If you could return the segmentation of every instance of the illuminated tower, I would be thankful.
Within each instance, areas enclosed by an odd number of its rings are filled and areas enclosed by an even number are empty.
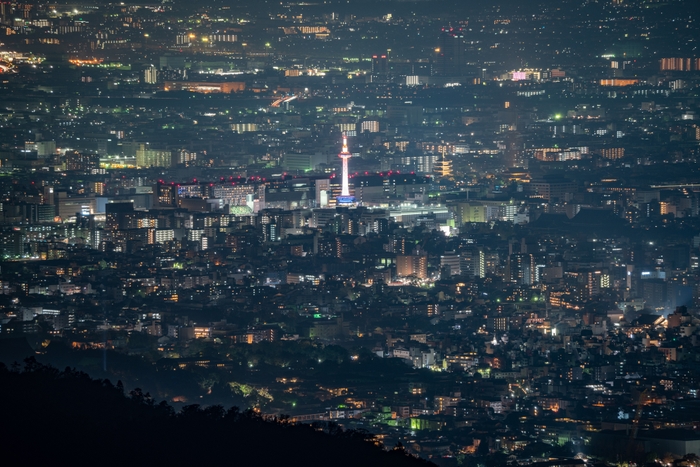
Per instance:
[[[355,199],[354,197],[350,195],[349,186],[349,181],[348,159],[353,156],[349,152],[347,144],[347,138],[344,134],[343,139],[343,145],[342,150],[338,156],[343,160],[342,171],[342,177],[341,194],[336,199],[338,204],[350,204],[354,203]]]

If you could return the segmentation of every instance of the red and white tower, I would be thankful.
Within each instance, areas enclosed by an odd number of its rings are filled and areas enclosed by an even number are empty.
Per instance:
[[[350,196],[349,185],[349,178],[348,159],[352,156],[348,150],[347,137],[343,134],[343,143],[342,150],[338,155],[342,160],[342,177],[341,194],[337,198],[337,202],[340,204],[350,204],[354,202],[354,197]]]

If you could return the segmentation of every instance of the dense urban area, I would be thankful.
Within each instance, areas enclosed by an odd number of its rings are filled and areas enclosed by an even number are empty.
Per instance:
[[[0,360],[17,372],[26,356],[59,368],[74,368],[173,407],[237,407],[259,417],[368,434],[370,441],[443,466],[700,466],[700,13],[696,0],[376,1],[273,2],[269,1],[16,3],[2,0],[0,12]]]

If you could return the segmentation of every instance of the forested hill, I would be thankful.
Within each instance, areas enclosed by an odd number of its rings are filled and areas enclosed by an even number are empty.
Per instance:
[[[286,466],[291,465],[320,466],[427,466],[433,464],[405,455],[402,449],[386,451],[374,444],[367,432],[343,431],[333,426],[323,428],[292,424],[281,420],[264,420],[252,412],[241,413],[235,408],[225,410],[218,406],[203,408],[192,404],[177,412],[165,403],[159,403],[137,390],[126,396],[119,383],[115,386],[108,380],[93,380],[86,374],[68,369],[61,371],[28,359],[23,370],[8,368],[0,363],[0,396],[3,407],[0,413],[0,432],[3,465],[93,465],[149,466],[172,465]]]

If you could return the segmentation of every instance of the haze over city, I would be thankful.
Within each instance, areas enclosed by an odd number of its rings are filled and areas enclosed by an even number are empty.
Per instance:
[[[2,0],[0,6],[0,396],[7,407],[0,430],[7,465],[65,462],[150,465],[237,462],[244,465],[353,465],[699,467],[700,461],[700,43],[697,0],[426,1],[205,1],[21,3]]]

